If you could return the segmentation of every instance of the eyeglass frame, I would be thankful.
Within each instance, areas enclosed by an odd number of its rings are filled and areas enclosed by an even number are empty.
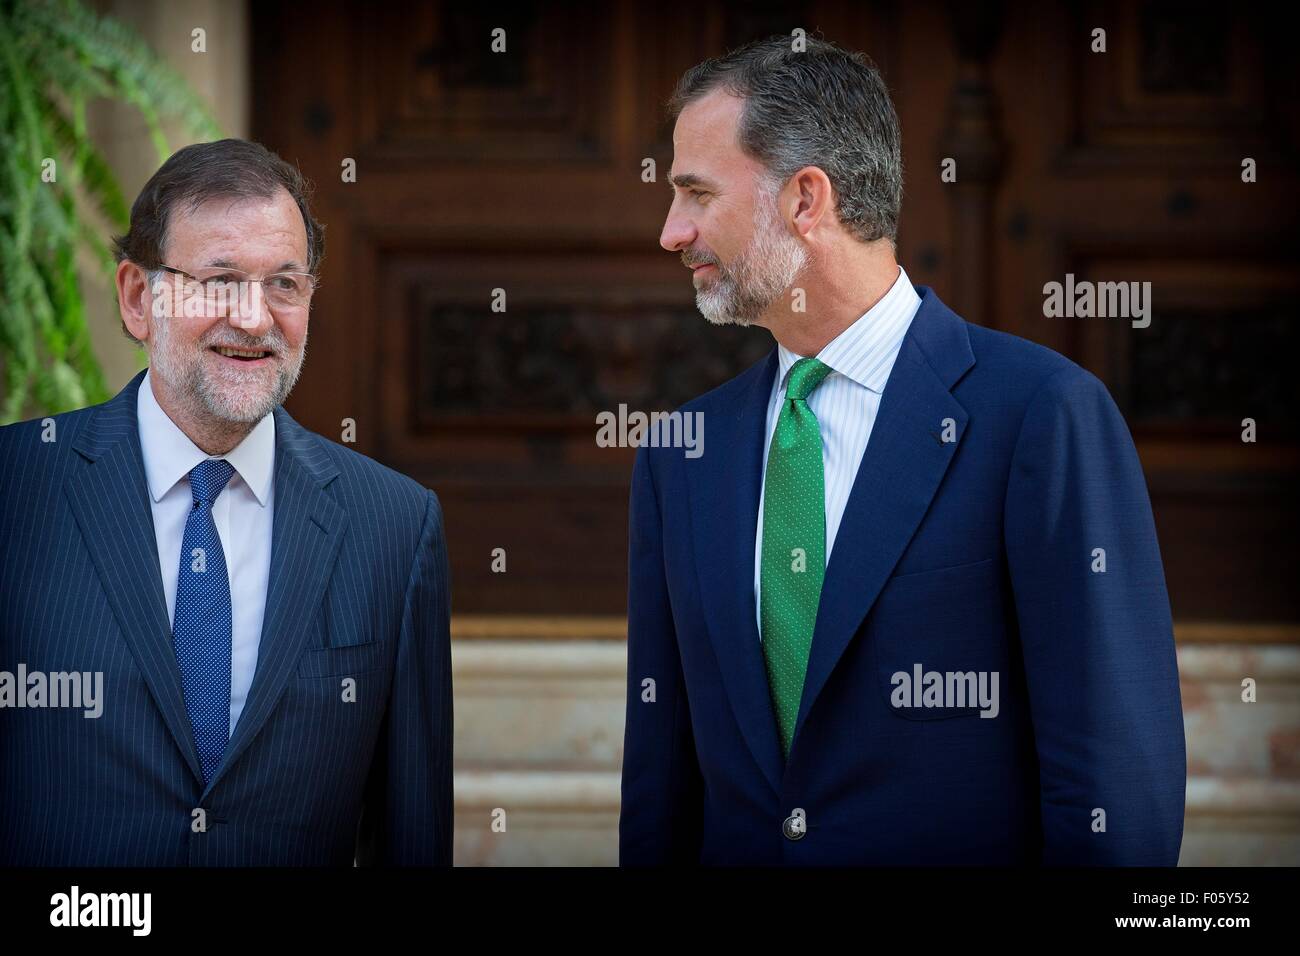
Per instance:
[[[244,281],[254,282],[261,284],[267,279],[280,275],[305,276],[309,283],[309,288],[306,301],[299,307],[308,306],[311,298],[320,286],[319,280],[313,273],[293,270],[283,270],[268,274],[258,279],[254,279],[251,274],[239,269],[231,267],[213,266],[209,268],[222,269],[222,274],[237,273],[248,277]],[[203,280],[181,269],[160,263],[157,268],[162,271],[182,276],[201,286],[205,286],[215,278]],[[265,297],[265,287],[262,293]]]

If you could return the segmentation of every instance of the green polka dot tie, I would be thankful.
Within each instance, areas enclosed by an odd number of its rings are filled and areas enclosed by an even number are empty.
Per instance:
[[[789,371],[786,392],[769,451],[764,491],[760,586],[762,643],[770,689],[784,754],[788,757],[801,699],[825,569],[825,506],[822,443],[818,420],[805,400],[833,370],[815,358],[802,358]]]

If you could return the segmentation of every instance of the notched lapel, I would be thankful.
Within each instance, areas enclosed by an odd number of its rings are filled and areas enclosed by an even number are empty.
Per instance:
[[[945,307],[928,287],[917,288],[924,296],[882,395],[879,412],[857,474],[827,566],[792,749],[798,746],[800,729],[833,670],[870,611],[886,581],[919,526],[966,432],[969,415],[949,389],[975,363],[963,321]],[[953,419],[956,440],[942,441],[945,419]]]
[[[72,447],[85,459],[65,484],[65,493],[121,631],[168,728],[196,780],[202,783],[203,777],[184,700],[158,564],[158,551],[139,439],[135,400],[144,373],[140,373],[120,394],[99,409]]]
[[[774,348],[764,366],[755,374],[737,409],[711,412],[705,424],[710,431],[709,450],[702,458],[685,463],[690,489],[690,507],[701,602],[725,687],[745,740],[774,790],[780,791],[782,759],[756,620],[753,581],[755,540],[768,400],[778,364]]]

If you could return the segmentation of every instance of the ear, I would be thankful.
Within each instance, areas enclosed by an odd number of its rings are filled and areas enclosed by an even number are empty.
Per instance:
[[[806,166],[795,173],[782,189],[781,202],[789,217],[789,226],[798,235],[808,237],[820,226],[838,221],[834,215],[834,192],[828,177],[820,167]]]
[[[124,260],[118,263],[115,277],[119,309],[122,320],[128,330],[139,341],[146,342],[150,335],[149,315],[154,300],[148,285],[147,273],[138,265],[128,260]]]

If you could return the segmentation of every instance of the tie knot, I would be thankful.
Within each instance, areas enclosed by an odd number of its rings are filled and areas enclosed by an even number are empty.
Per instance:
[[[189,472],[190,484],[194,501],[210,507],[234,474],[234,467],[226,459],[206,459]]]
[[[792,366],[788,375],[786,397],[793,400],[805,400],[833,370],[827,365],[815,358],[802,358]]]

